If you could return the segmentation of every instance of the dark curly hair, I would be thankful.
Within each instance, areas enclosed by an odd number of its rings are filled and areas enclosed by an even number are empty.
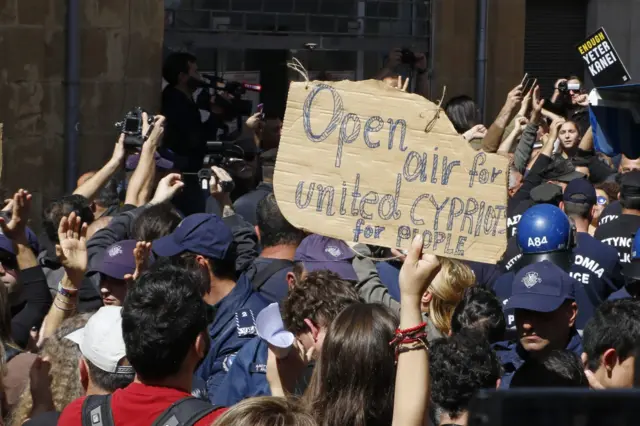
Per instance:
[[[455,308],[451,322],[451,329],[453,333],[457,333],[466,328],[475,329],[483,332],[490,343],[494,343],[503,340],[506,329],[506,323],[501,303],[491,291],[476,286],[466,289],[462,299]]]
[[[307,326],[303,321],[310,318],[315,324],[328,325],[345,308],[360,301],[357,293],[353,286],[333,272],[322,270],[309,273],[304,279],[291,289],[281,309],[284,323],[288,330],[295,334],[299,334],[307,330]]]
[[[577,355],[569,351],[563,350],[554,350],[541,360],[529,359],[515,372],[509,388],[554,387],[590,387],[582,365]]]
[[[430,347],[430,370],[432,387],[431,398],[436,408],[447,413],[453,418],[459,417],[468,407],[469,402],[476,392],[482,389],[495,389],[497,381],[501,376],[501,365],[499,359],[488,343],[484,334],[476,330],[465,329],[449,338],[435,340]]]

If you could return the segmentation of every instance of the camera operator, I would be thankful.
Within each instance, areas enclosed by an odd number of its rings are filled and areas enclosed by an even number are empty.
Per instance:
[[[551,98],[551,104],[545,107],[553,112],[563,116],[568,120],[576,123],[580,134],[584,135],[590,126],[588,110],[588,96],[579,77],[575,76],[569,76],[571,77],[558,79],[555,84],[554,88],[554,92]]]
[[[195,172],[201,168],[206,149],[206,135],[205,130],[198,107],[194,101],[193,94],[202,84],[202,80],[198,72],[197,60],[195,56],[184,52],[170,54],[165,61],[163,68],[163,76],[168,84],[162,95],[162,115],[166,117],[164,143],[165,147],[172,150],[176,155],[176,167],[182,171]]]

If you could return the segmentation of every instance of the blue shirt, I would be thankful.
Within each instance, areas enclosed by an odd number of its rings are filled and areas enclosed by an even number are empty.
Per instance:
[[[513,342],[498,342],[492,345],[504,369],[504,373],[501,379],[500,389],[508,389],[514,374],[524,363],[528,359],[529,355],[527,351],[519,343]],[[580,357],[584,351],[582,345],[582,341],[576,330],[572,330],[570,338],[565,350],[570,351]]]
[[[292,271],[293,267],[291,266],[285,266],[269,277],[259,289],[259,294],[271,303],[281,303],[286,297],[288,293],[287,273]],[[255,286],[254,278],[277,259],[258,257],[252,263],[249,267],[243,274]]]
[[[226,376],[220,385],[212,402],[217,406],[230,407],[243,400],[252,397],[271,395],[270,388],[266,378],[266,372],[268,353],[268,344],[258,337],[255,337],[243,346],[237,354]]]
[[[400,269],[396,265],[395,263],[381,261],[375,263],[377,271],[381,281],[387,288],[391,297],[395,300],[400,302],[399,273]]]
[[[273,184],[262,182],[257,186],[255,190],[243,195],[236,200],[233,205],[234,211],[241,216],[248,222],[253,225],[257,225],[257,216],[256,212],[258,203],[268,195],[273,192]]]
[[[619,290],[611,294],[607,300],[611,300],[609,301],[615,300],[632,298],[633,297],[628,291],[625,286]]]
[[[219,302],[215,305],[216,311],[216,316],[214,320],[209,326],[209,332],[211,340],[210,350],[196,373],[200,377],[206,382],[209,400],[213,402],[218,387],[226,376],[233,363],[237,353],[246,343],[256,336],[255,317],[268,304],[266,300],[252,289],[251,284],[246,277],[241,276],[233,290]]]
[[[621,274],[621,268],[616,249],[597,240],[588,234],[580,232],[576,234],[577,244],[573,251],[574,261],[568,273],[577,281],[576,291],[576,301],[578,305],[578,316],[576,322],[576,326],[579,330],[583,329],[587,321],[593,316],[595,309],[613,293],[624,286],[624,280]],[[512,271],[502,275],[494,284],[493,289],[498,299],[502,301],[504,306],[511,295],[511,286],[515,275]],[[515,328],[513,309],[505,309],[504,313],[508,328]],[[508,260],[507,265],[511,270],[516,263]]]

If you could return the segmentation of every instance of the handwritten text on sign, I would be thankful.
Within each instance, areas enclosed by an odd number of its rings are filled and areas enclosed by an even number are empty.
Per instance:
[[[376,81],[344,82],[334,83],[291,83],[275,175],[275,192],[280,208],[291,223],[309,231],[346,240],[390,247],[407,248],[415,235],[423,235],[425,250],[440,255],[496,263],[506,247],[506,200],[507,160],[502,157],[474,151],[455,131],[443,112],[435,121],[436,106],[420,96],[404,93]],[[425,132],[428,122],[430,130]]]

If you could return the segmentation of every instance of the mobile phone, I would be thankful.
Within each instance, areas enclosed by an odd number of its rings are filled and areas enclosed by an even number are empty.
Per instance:
[[[524,85],[527,80],[528,76],[528,73],[525,73],[525,74],[520,84],[520,85]]]

